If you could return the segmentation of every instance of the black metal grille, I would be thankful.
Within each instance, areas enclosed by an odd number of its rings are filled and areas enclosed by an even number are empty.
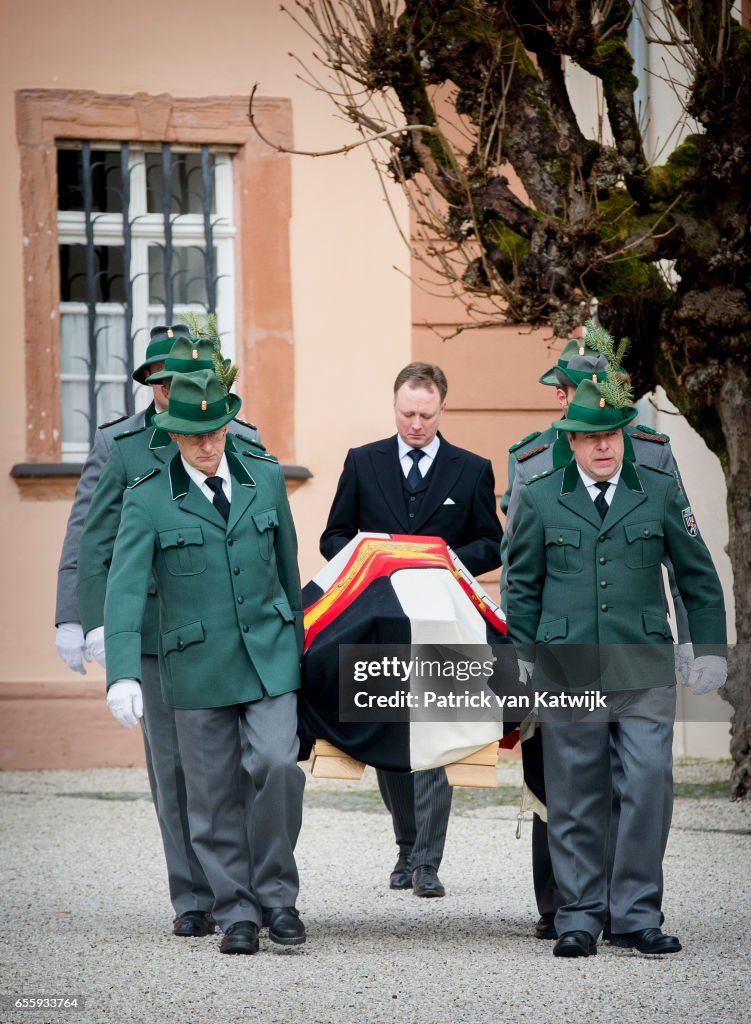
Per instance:
[[[115,346],[125,379],[120,407],[113,409],[111,397],[107,413],[131,415],[135,409],[131,376],[134,366],[134,340],[148,325],[134,323],[134,289],[133,254],[134,226],[140,215],[133,213],[131,178],[134,168],[132,147],[123,142],[118,148],[98,149],[87,140],[77,147],[58,149],[58,198],[60,211],[81,213],[84,242],[60,244],[60,290],[62,302],[85,303],[87,343],[73,359],[85,362],[87,381],[87,408],[75,410],[87,419],[89,443],[93,442],[97,421],[97,405],[101,388],[96,379],[101,360],[101,335],[120,326],[98,316],[98,303],[118,304],[122,310],[122,338],[107,338],[110,370]],[[157,151],[138,153],[135,159],[144,165],[146,214],[161,214],[161,236],[148,242],[148,303],[164,307],[164,322],[173,323],[175,305],[201,306],[209,313],[217,312],[217,262],[213,228],[217,220],[214,182],[215,158],[207,144],[192,152],[177,152],[166,142]],[[200,214],[203,238],[201,244],[175,245],[175,228],[182,216]],[[108,237],[103,241],[97,226],[107,217]]]

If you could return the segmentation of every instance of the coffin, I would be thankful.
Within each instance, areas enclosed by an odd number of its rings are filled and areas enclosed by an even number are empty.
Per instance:
[[[516,657],[508,640],[502,612],[440,538],[361,533],[324,567],[303,590],[305,610],[305,645],[302,663],[303,685],[298,708],[303,751],[311,750],[318,740],[313,773],[327,773],[328,777],[358,777],[362,764],[395,771],[413,771],[464,762],[451,775],[456,784],[493,784],[498,743],[507,735],[506,746],[514,742],[517,734],[509,735],[519,715],[509,715],[506,725],[497,705],[481,722],[473,712],[467,721],[458,720],[462,712],[448,713],[442,721],[420,709],[403,711],[398,722],[370,712],[368,721],[343,721],[340,712],[340,645],[361,645],[369,651],[403,649],[405,665],[416,651],[451,649],[458,658],[468,649],[475,658],[494,664],[492,677],[466,684],[469,690],[485,687],[490,694],[518,690]],[[397,687],[419,699],[435,681],[418,678],[416,668]],[[455,691],[464,692],[465,684],[456,682]]]

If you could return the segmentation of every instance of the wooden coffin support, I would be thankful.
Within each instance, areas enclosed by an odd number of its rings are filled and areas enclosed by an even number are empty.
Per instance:
[[[498,759],[498,742],[493,742],[463,759],[445,766],[448,781],[450,785],[492,788],[496,786],[496,767]],[[325,740],[316,740],[313,748],[311,773],[314,777],[359,780],[363,775],[365,764],[352,758]]]

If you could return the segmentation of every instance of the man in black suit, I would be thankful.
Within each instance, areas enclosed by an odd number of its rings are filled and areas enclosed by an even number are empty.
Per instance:
[[[475,577],[499,567],[502,531],[496,512],[493,469],[489,460],[448,443],[438,432],[447,392],[447,378],[438,366],[415,361],[399,372],[394,385],[394,407],[397,435],[348,451],[319,551],[330,560],[360,531],[442,537]],[[412,773],[376,771],[384,803],[392,816],[399,856],[390,878],[391,889],[413,889],[415,896],[440,897],[446,893],[438,875],[451,805],[451,791],[443,767]]]

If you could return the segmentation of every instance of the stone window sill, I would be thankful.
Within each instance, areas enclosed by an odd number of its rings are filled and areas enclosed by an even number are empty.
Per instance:
[[[72,499],[83,467],[83,463],[71,462],[69,463],[18,463],[11,468],[10,475],[18,487],[22,500],[45,500]],[[286,487],[290,494],[314,475],[307,467],[283,464]]]

